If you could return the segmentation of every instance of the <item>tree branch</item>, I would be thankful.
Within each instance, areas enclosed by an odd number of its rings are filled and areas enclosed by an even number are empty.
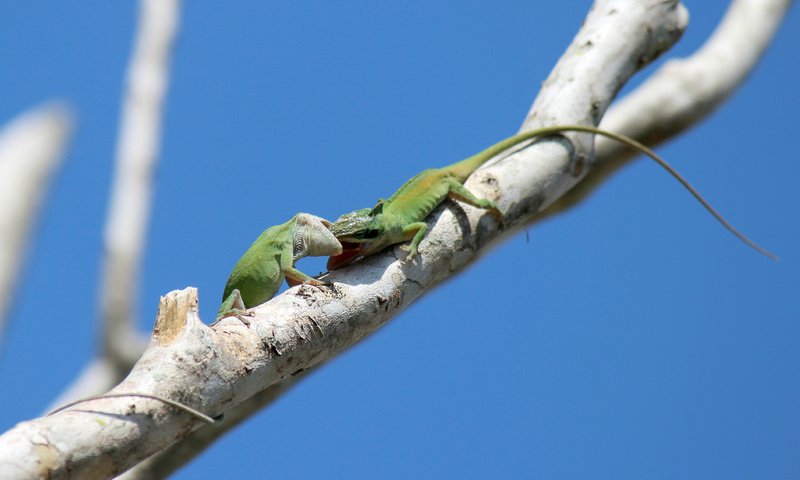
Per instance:
[[[232,317],[209,329],[198,319],[196,290],[190,289],[163,297],[152,343],[126,379],[111,392],[137,392],[156,395],[179,401],[214,417],[271,385],[327,360],[373,332],[428,290],[469,264],[481,250],[500,237],[496,224],[481,211],[466,207],[453,209],[451,204],[440,207],[431,218],[434,225],[420,247],[420,257],[413,264],[397,261],[398,248],[369,258],[352,267],[329,275],[335,288],[295,287],[256,309],[249,329]],[[48,417],[22,423],[0,437],[0,475],[4,478],[44,475],[114,475],[187,435],[200,425],[195,418],[153,400],[108,398],[89,402]],[[545,84],[524,128],[530,128],[538,122],[576,123],[597,120],[630,75],[678,40],[687,20],[686,12],[677,2],[608,0],[597,2],[574,41]],[[541,141],[475,174],[467,184],[480,196],[497,199],[509,227],[520,225],[579,181],[591,156],[591,139]]]
[[[699,122],[714,111],[733,93],[755,67],[776,33],[792,2],[788,0],[734,0],[719,26],[702,47],[689,58],[670,60],[636,90],[618,102],[601,123],[602,128],[627,135],[651,146],[673,138]],[[595,166],[583,181],[542,214],[540,219],[562,212],[579,204],[595,191],[605,180],[639,154],[618,144],[599,137],[596,142]]]
[[[736,89],[760,59],[777,30],[791,3],[787,0],[735,0],[705,45],[686,60],[671,61],[639,88],[617,103],[613,104],[601,123],[608,130],[625,133],[649,144],[666,140],[691,127],[710,113]],[[188,462],[250,414],[269,404],[307,375],[287,378],[231,409],[223,422],[197,430],[184,440],[149,458],[124,474],[123,479],[164,478]],[[595,164],[583,180],[543,213],[540,218],[562,212],[584,200],[608,177],[637,153],[600,137],[595,140]],[[686,83],[696,83],[695,87],[688,89],[691,100],[676,101],[683,96],[678,94]],[[702,114],[692,114],[694,108],[702,109]],[[740,52],[734,56],[728,52]]]

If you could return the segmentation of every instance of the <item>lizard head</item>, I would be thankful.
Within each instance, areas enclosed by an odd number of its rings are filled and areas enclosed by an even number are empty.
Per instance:
[[[337,255],[342,253],[342,247],[340,243],[330,231],[331,223],[320,217],[305,213],[299,213],[294,217],[293,246],[293,262],[305,256],[314,256]]]
[[[382,218],[382,202],[379,202],[375,207],[362,209],[342,215],[331,225],[330,230],[341,243],[343,249],[341,254],[330,257],[327,264],[328,269],[332,270],[346,266],[360,258],[377,252],[385,247],[381,241],[383,237]]]

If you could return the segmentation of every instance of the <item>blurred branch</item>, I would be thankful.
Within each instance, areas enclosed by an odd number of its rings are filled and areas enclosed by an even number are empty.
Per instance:
[[[72,116],[68,108],[60,103],[49,103],[21,115],[0,131],[0,339],[5,331],[5,321],[13,296],[21,265],[30,242],[29,237],[51,177],[60,164],[73,124]]]
[[[48,410],[76,399],[105,392],[121,381],[128,373],[145,349],[146,340],[136,332],[133,303],[137,297],[141,259],[151,207],[153,173],[156,167],[162,124],[163,102],[168,82],[171,53],[177,30],[180,4],[180,0],[143,0],[140,4],[139,23],[134,50],[128,69],[126,89],[117,150],[115,175],[105,234],[105,253],[100,294],[102,351],[50,405]]]
[[[127,75],[127,84],[116,157],[116,167],[105,235],[105,258],[101,282],[101,308],[103,355],[119,365],[120,371],[126,373],[143,351],[143,342],[136,332],[134,306],[137,299],[142,255],[151,208],[154,172],[160,147],[164,98],[168,83],[171,55],[178,24],[180,1],[176,0],[143,0],[140,4],[139,25],[134,49]]]
[[[142,0],[140,4],[139,23],[133,52],[128,69],[116,158],[116,166],[105,234],[105,255],[100,283],[101,325],[102,351],[100,356],[87,365],[78,377],[51,405],[60,405],[78,398],[97,394],[108,390],[124,378],[144,350],[147,341],[137,333],[135,325],[134,303],[137,298],[142,257],[152,200],[153,178],[160,146],[164,99],[168,82],[171,54],[178,25],[180,0]]]
[[[431,217],[432,228],[420,246],[420,256],[412,263],[400,262],[399,246],[329,275],[334,288],[295,287],[254,309],[249,328],[232,316],[209,328],[199,320],[197,292],[193,289],[171,293],[162,299],[152,343],[130,373],[111,393],[137,392],[176,400],[212,416],[226,412],[266,388],[325,361],[367,337],[433,287],[466,267],[480,252],[501,237],[496,224],[484,212],[469,207],[451,208],[443,204]],[[21,423],[0,437],[0,477],[46,474],[106,477],[117,474],[184,437],[200,426],[197,419],[153,400],[109,398],[91,401],[50,416]],[[576,37],[544,85],[530,118],[561,123],[580,123],[599,118],[629,76],[678,40],[688,17],[677,1],[604,0],[596,3]],[[574,164],[591,156],[591,143],[558,138],[536,143],[474,174],[466,185],[480,197],[496,199],[509,227],[522,225],[543,206],[551,203],[581,179]]]
[[[716,30],[699,50],[688,58],[668,61],[642,85],[617,103],[606,115],[601,124],[602,128],[630,136],[648,145],[652,146],[672,138],[698,123],[723,103],[736,89],[756,66],[775,35],[792,2],[788,0],[734,0]],[[538,218],[542,219],[574,207],[594,192],[605,180],[639,154],[617,143],[598,137],[595,149],[595,165],[585,179]]]
[[[121,381],[121,376],[128,372],[123,372],[119,365],[112,362],[107,358],[98,356],[85,365],[78,377],[47,406],[43,411],[48,412],[55,408],[80,398],[86,397],[107,391]]]

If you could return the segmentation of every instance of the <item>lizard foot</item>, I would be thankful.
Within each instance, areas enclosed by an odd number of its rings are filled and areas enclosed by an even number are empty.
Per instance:
[[[321,280],[314,278],[309,278],[301,281],[291,278],[287,276],[286,279],[287,284],[291,287],[299,285],[309,285],[319,287],[324,286],[328,287],[332,287],[333,283],[329,281],[325,280]]]
[[[414,248],[409,245],[399,245],[399,249],[403,251],[408,252],[407,256],[402,260],[403,263],[412,262],[417,257],[418,253],[417,249]]]
[[[211,325],[212,327],[221,321],[225,318],[233,316],[240,320],[243,324],[249,328],[251,326],[251,322],[245,317],[250,317],[255,316],[253,312],[249,310],[240,310],[232,310],[221,315],[217,317],[215,321]]]
[[[492,203],[492,207],[487,208],[487,213],[491,215],[498,223],[499,228],[502,229],[504,226],[505,221],[504,220],[504,216],[502,212]]]

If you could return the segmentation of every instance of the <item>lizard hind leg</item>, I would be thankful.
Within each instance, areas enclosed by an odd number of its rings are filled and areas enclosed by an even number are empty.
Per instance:
[[[488,199],[482,199],[477,197],[469,190],[460,183],[454,180],[449,187],[449,196],[454,199],[465,203],[474,207],[484,209],[496,219],[500,225],[502,225],[505,217],[494,202]]]

